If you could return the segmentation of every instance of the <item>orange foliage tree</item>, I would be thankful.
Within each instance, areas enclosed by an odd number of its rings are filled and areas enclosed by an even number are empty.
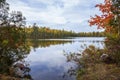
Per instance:
[[[99,8],[99,9],[102,13],[102,15],[98,16],[100,15],[95,15],[95,17],[90,17],[92,18],[88,21],[90,24],[90,26],[95,25],[99,27],[97,28],[102,28],[106,30],[104,31],[108,31],[110,34],[107,35],[107,41],[105,43],[106,47],[108,51],[105,52],[108,52],[114,61],[116,63],[120,65],[120,0],[104,0],[104,3],[102,4],[98,4],[95,6]]]
[[[95,7],[98,7],[99,9],[102,13],[102,15],[98,16],[100,15],[95,15],[95,17],[90,17],[92,18],[88,21],[90,25],[90,26],[95,25],[99,26],[98,27],[98,29],[104,28],[106,31],[111,31],[112,29],[111,25],[110,27],[110,22],[114,17],[114,15],[112,11],[111,12],[112,8],[112,1],[110,0],[105,0],[103,4],[101,3],[96,5]]]

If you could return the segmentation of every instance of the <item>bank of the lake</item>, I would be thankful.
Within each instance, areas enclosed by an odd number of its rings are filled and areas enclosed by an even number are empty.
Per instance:
[[[120,68],[119,63],[118,65],[112,57],[114,57],[109,55],[111,54],[107,54],[107,50],[105,48],[101,49],[95,47],[95,46],[92,45],[88,47],[83,51],[83,54],[81,58],[77,58],[72,61],[74,61],[78,63],[78,65],[79,65],[83,66],[77,69],[77,80],[120,80]]]

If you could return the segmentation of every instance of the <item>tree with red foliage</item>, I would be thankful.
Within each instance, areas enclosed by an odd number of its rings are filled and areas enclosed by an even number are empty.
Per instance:
[[[114,15],[111,10],[112,6],[111,8],[112,4],[112,1],[110,0],[105,0],[103,5],[102,3],[100,4],[98,4],[94,7],[98,7],[99,9],[102,13],[102,15],[98,16],[100,15],[95,15],[95,17],[90,17],[92,18],[88,21],[90,24],[90,26],[95,25],[99,26],[98,27],[98,29],[103,28],[107,31],[110,31],[112,27],[109,25],[111,24],[109,24],[112,19],[113,17],[114,19]]]
[[[106,30],[104,31],[108,31],[110,34],[107,35],[107,41],[105,43],[106,47],[108,51],[107,51],[112,58],[117,64],[120,64],[120,50],[119,52],[120,48],[120,0],[104,0],[104,4],[98,4],[95,6],[99,8],[99,9],[102,13],[102,15],[98,16],[100,15],[95,15],[95,17],[90,17],[92,18],[88,21],[90,24],[90,26],[95,25],[99,26],[98,27],[98,28],[102,28]]]

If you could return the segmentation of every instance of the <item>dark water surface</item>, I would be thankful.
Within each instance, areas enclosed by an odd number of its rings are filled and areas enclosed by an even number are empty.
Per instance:
[[[66,74],[68,70],[72,67],[76,67],[76,64],[71,62],[66,62],[67,60],[65,56],[63,55],[70,52],[81,53],[79,52],[85,48],[82,48],[83,45],[83,47],[91,45],[95,45],[96,47],[103,48],[104,45],[103,40],[104,42],[104,37],[80,37],[82,38],[76,37],[78,38],[66,39],[47,39],[45,40],[41,39],[33,44],[32,43],[31,51],[27,58],[25,59],[28,63],[29,62],[31,70],[30,75],[31,73],[32,78],[35,80],[75,80],[75,76],[70,76]]]

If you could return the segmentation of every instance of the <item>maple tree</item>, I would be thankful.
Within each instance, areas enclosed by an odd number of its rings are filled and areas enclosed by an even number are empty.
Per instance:
[[[119,52],[120,48],[120,0],[104,0],[104,1],[103,5],[101,2],[101,4],[97,4],[96,7],[100,8],[99,9],[102,13],[102,15],[98,16],[100,15],[95,15],[95,17],[90,17],[92,18],[88,21],[90,24],[90,26],[95,25],[99,26],[97,27],[100,28],[104,28],[106,33],[106,31],[110,33],[107,34],[107,36],[106,40],[108,41],[105,41],[105,44],[108,51],[107,51],[112,58],[115,62],[115,63],[120,64],[120,50]]]
[[[90,17],[92,18],[88,21],[90,24],[90,26],[95,25],[99,26],[98,27],[98,29],[103,28],[107,31],[110,31],[112,28],[109,23],[111,23],[109,22],[113,19],[111,18],[114,18],[114,15],[112,11],[111,10],[112,6],[111,8],[112,4],[112,1],[110,0],[105,0],[103,4],[101,3],[96,5],[95,7],[98,7],[99,9],[102,13],[102,15],[98,16],[100,15],[95,15],[95,17]]]
[[[95,7],[98,7],[99,9],[102,13],[102,15],[95,15],[95,17],[90,17],[92,18],[88,21],[90,25],[90,26],[95,25],[99,26],[98,27],[98,29],[104,28],[105,30],[105,31],[113,33],[118,33],[116,34],[120,35],[120,25],[119,27],[120,23],[120,19],[119,21],[120,17],[120,1],[118,0],[104,0],[104,3],[97,4]]]

